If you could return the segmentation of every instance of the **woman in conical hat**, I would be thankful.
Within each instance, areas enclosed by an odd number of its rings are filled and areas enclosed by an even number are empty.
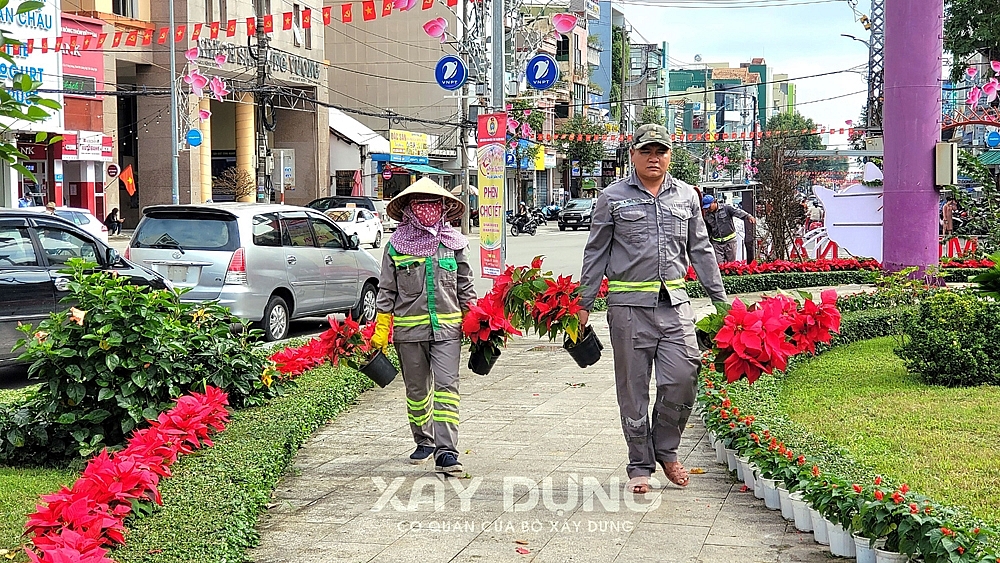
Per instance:
[[[458,459],[459,387],[459,370],[462,317],[476,298],[471,267],[468,260],[468,240],[449,223],[462,216],[465,206],[460,200],[429,178],[423,178],[407,188],[390,201],[385,212],[400,223],[390,240],[384,256],[377,303],[377,326],[371,342],[378,347],[387,347],[389,329],[393,326],[393,341],[399,356],[407,399],[407,414],[417,447],[410,457],[411,463],[420,463],[434,455],[436,472],[459,475],[464,471]]]

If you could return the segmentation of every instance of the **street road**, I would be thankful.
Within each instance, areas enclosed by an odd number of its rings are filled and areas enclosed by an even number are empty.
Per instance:
[[[555,221],[550,221],[547,226],[541,226],[534,237],[524,234],[514,237],[507,235],[507,264],[519,265],[528,264],[536,256],[545,255],[544,267],[557,275],[571,275],[578,281],[582,264],[583,249],[590,232],[586,230],[575,231],[569,230],[560,232],[557,227]],[[492,286],[492,280],[480,276],[478,235],[474,234],[470,237],[470,260],[476,275],[475,286],[478,295],[483,296]],[[290,336],[301,336],[318,333],[327,325],[323,318],[299,320],[292,323]],[[111,239],[111,246],[123,253],[129,239],[115,237]],[[364,248],[381,263],[385,247],[384,243],[381,248],[376,249]],[[390,234],[387,233],[383,240],[387,242]]]

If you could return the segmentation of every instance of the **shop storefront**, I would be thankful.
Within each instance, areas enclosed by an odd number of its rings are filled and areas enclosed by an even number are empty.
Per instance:
[[[372,160],[378,176],[377,196],[381,199],[390,199],[421,177],[428,176],[448,190],[452,187],[452,173],[431,165],[429,156],[431,144],[437,140],[426,134],[397,130],[390,130],[389,147],[389,154],[372,154]]]

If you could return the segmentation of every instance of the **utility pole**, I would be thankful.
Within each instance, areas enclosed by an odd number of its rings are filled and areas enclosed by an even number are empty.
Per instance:
[[[257,153],[257,203],[266,203],[270,195],[266,189],[268,182],[268,154],[266,122],[266,109],[264,89],[266,84],[268,59],[269,38],[264,32],[263,18],[266,14],[263,5],[263,0],[254,1],[256,16],[257,64],[256,73],[256,91],[254,95],[255,106],[257,117],[255,121]]]
[[[176,52],[173,41],[169,39],[167,42],[170,46],[170,59],[169,63],[170,77],[170,97],[171,157],[171,200],[174,205],[179,204],[179,125],[178,106],[176,60]],[[169,37],[173,38],[175,31],[174,0],[169,0],[168,6],[169,14]]]
[[[466,84],[460,90],[460,104],[461,110],[460,115],[461,125],[459,130],[458,147],[463,185],[461,197],[465,207],[461,221],[461,231],[465,236],[471,233],[470,209],[471,201],[471,190],[468,157],[468,130],[466,125],[468,120],[469,109],[468,96],[468,85]],[[466,1],[462,0],[460,4],[461,30],[463,42],[468,39],[468,23],[467,14],[468,10]],[[463,53],[464,57],[468,64],[468,53]]]
[[[505,64],[505,27],[504,22],[505,0],[492,0],[491,7],[491,97],[491,103],[494,112],[505,112],[505,78],[504,74]],[[506,202],[508,198],[505,192],[501,202],[503,209],[501,216],[501,264],[506,264]],[[504,177],[501,182],[506,192],[506,177]],[[505,167],[500,168],[505,171]]]

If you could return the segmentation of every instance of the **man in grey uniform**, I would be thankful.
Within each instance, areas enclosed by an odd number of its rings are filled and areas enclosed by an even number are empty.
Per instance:
[[[711,195],[705,195],[702,200],[702,207],[705,211],[705,221],[711,243],[715,251],[716,259],[719,264],[735,261],[737,246],[736,233],[733,218],[745,219],[755,224],[757,219],[742,209],[725,203],[721,204]]]
[[[629,490],[639,494],[649,492],[648,479],[659,463],[669,480],[680,486],[687,486],[689,474],[677,458],[677,449],[695,399],[700,357],[694,326],[694,313],[684,286],[689,260],[713,301],[726,301],[726,293],[700,211],[701,203],[694,188],[668,175],[671,146],[669,134],[661,125],[649,124],[637,128],[630,152],[634,173],[604,189],[596,203],[590,237],[585,249],[581,281],[584,286],[581,321],[585,325],[603,277],[608,277],[608,318],[614,355],[617,394],[623,430],[629,453]],[[651,370],[655,363],[656,396],[651,423],[648,410]]]

